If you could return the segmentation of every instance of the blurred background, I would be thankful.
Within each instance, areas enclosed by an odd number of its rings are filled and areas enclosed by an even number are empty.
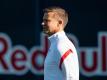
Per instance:
[[[50,6],[59,6],[63,8],[68,12],[69,16],[69,21],[65,30],[65,32],[69,34],[74,41],[75,42],[79,57],[80,69],[80,80],[102,80],[100,79],[106,80],[107,76],[107,58],[106,60],[107,54],[107,1],[105,0],[1,0],[0,3],[0,80],[43,80],[44,75],[43,74],[43,64],[46,54],[48,47],[48,42],[46,37],[42,33],[42,28],[41,24],[43,15],[43,9]]]

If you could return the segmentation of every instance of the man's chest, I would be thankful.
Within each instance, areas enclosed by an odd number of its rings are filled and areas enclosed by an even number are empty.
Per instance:
[[[58,65],[58,56],[54,49],[51,49],[51,47],[48,51],[47,55],[45,59],[45,66],[47,66]]]

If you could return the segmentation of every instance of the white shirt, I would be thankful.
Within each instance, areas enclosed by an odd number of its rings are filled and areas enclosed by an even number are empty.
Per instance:
[[[51,44],[47,55],[45,60],[44,67],[44,80],[79,80],[79,69],[78,58],[76,50],[73,44],[67,37],[64,31],[60,31],[62,32],[58,32],[54,34],[48,38],[50,40]]]

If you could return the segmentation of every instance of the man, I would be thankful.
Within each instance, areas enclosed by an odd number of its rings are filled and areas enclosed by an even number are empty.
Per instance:
[[[43,32],[48,35],[48,38],[50,42],[50,45],[48,53],[45,60],[44,67],[44,80],[79,80],[79,69],[78,58],[76,50],[72,42],[69,40],[64,31],[64,29],[68,21],[68,16],[67,12],[63,9],[59,7],[50,7],[45,9],[44,8],[44,13],[42,25],[43,25]]]

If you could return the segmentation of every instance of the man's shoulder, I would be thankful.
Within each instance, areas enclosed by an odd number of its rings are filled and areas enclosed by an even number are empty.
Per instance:
[[[60,40],[56,45],[56,50],[58,51],[62,51],[69,47],[68,43],[67,45],[68,42],[64,40]]]
[[[58,51],[65,51],[69,49],[74,49],[75,47],[73,43],[68,39],[65,40],[64,39],[60,40],[56,45],[56,49],[57,47]]]

